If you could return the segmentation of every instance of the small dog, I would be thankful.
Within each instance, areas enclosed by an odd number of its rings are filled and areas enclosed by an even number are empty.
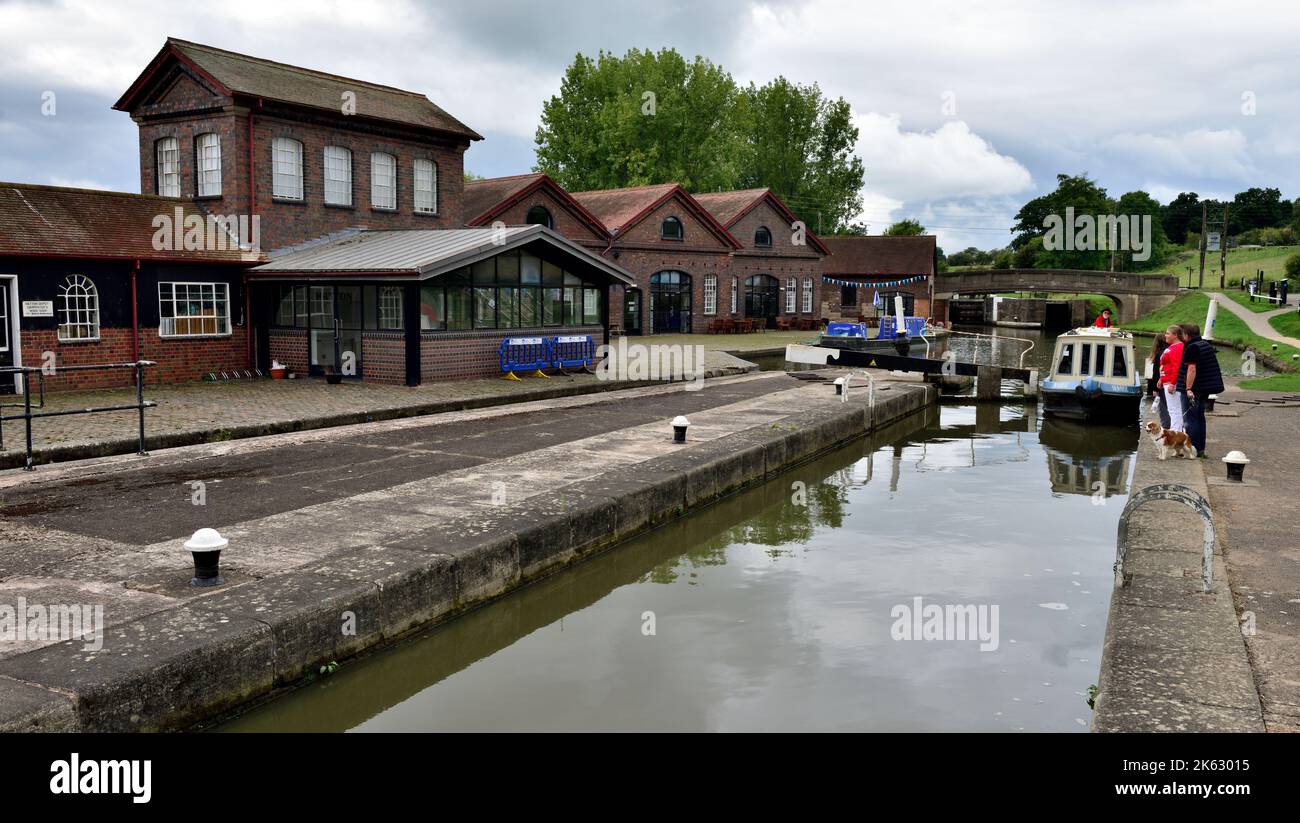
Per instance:
[[[1179,457],[1197,458],[1197,452],[1186,433],[1163,428],[1158,421],[1152,420],[1147,423],[1145,428],[1159,449],[1159,460],[1165,460],[1171,450]]]

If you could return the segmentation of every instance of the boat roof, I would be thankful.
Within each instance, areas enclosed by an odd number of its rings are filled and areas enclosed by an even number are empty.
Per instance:
[[[1131,332],[1126,331],[1112,327],[1108,328],[1091,326],[1076,328],[1066,332],[1058,337],[1058,341],[1066,338],[1075,337],[1097,339],[1132,340],[1133,336]]]

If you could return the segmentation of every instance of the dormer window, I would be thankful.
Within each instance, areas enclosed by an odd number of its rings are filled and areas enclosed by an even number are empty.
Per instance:
[[[525,224],[531,224],[542,225],[548,228],[554,229],[552,215],[548,209],[541,205],[534,205],[528,210],[525,220]]]
[[[663,221],[661,228],[661,236],[663,239],[676,240],[683,240],[684,236],[684,232],[682,223],[678,217],[670,216]]]
[[[376,151],[372,156],[371,174],[372,204],[373,208],[392,210],[396,209],[396,159],[391,155]]]
[[[158,195],[169,197],[181,197],[179,162],[179,146],[176,137],[165,137],[156,142],[156,190]]]
[[[757,247],[772,247],[772,236],[770,230],[766,227],[761,226],[755,231],[754,238],[754,245]]]
[[[222,192],[221,152],[219,135],[212,133],[198,135],[195,142],[195,160],[197,183],[197,193],[199,197],[213,197],[220,196]]]
[[[279,137],[272,140],[272,195],[274,199],[303,200],[303,183],[302,144],[297,140]]]

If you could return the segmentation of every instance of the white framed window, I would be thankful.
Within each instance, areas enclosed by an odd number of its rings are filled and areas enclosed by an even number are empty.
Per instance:
[[[811,313],[813,310],[813,282],[811,278],[807,278],[803,280],[802,309],[803,313]]]
[[[274,138],[272,142],[272,197],[277,198],[295,200],[303,200],[303,164],[302,145],[299,141],[289,138]]]
[[[717,279],[716,275],[705,275],[703,283],[704,311],[704,315],[712,315],[716,314],[717,308]]]
[[[200,282],[159,282],[160,337],[185,337],[227,335],[231,333],[230,314],[229,285],[224,283]]]
[[[336,146],[326,146],[324,150],[324,199],[327,204],[348,206],[352,205],[352,171],[351,152],[347,148]]]
[[[374,152],[371,159],[371,202],[373,207],[385,209],[396,209],[396,159],[391,155],[380,152]]]
[[[221,147],[219,135],[211,132],[197,136],[195,144],[197,188],[198,196],[220,196],[222,191]]]
[[[437,214],[437,168],[435,163],[428,159],[415,159],[414,164],[414,208],[416,212],[431,214]]]
[[[165,137],[156,142],[156,182],[157,194],[169,197],[177,197],[181,196],[179,164],[179,147],[178,140],[174,137]]]
[[[732,276],[731,281],[730,306],[730,311],[732,314],[736,314],[738,310],[739,282],[738,277]]]
[[[83,341],[98,340],[100,335],[100,316],[97,289],[91,280],[82,275],[69,275],[64,281],[59,290],[60,299],[58,337],[59,341]],[[0,300],[5,299],[0,293]]]
[[[396,329],[403,328],[403,291],[401,286],[380,286],[378,292],[378,324],[380,329]]]
[[[785,313],[790,314],[796,313],[796,304],[798,288],[798,282],[796,278],[788,278],[786,286],[785,304]]]

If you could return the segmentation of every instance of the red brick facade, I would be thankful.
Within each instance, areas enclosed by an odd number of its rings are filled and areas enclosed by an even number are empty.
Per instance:
[[[423,382],[435,382],[457,379],[500,376],[499,355],[501,341],[506,337],[590,335],[598,347],[601,343],[603,330],[600,326],[569,326],[538,329],[522,329],[451,332],[423,332],[421,338],[421,376]]]
[[[23,365],[42,368],[47,362],[46,353],[53,353],[54,372],[45,377],[46,389],[52,391],[119,387],[133,384],[134,376],[131,370],[58,371],[65,366],[132,362],[132,336],[130,328],[103,328],[98,342],[59,342],[56,331],[24,329],[22,333]],[[157,365],[146,369],[146,383],[172,383],[196,380],[210,373],[250,368],[246,352],[244,327],[236,327],[230,336],[184,339],[162,339],[156,329],[141,329],[140,359],[156,361]]]

